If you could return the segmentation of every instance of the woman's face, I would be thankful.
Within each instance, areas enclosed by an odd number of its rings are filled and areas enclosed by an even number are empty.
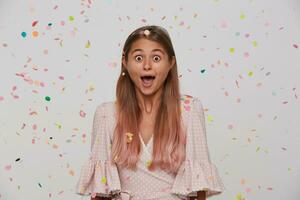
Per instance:
[[[150,95],[154,93],[161,88],[167,76],[169,71],[175,63],[175,59],[174,55],[171,62],[169,62],[168,56],[162,45],[156,42],[147,39],[141,38],[136,41],[132,44],[131,48],[128,54],[128,59],[127,64],[123,55],[122,61],[123,65],[127,70],[131,79],[134,83],[136,88],[145,95]],[[124,75],[128,77],[128,74]]]

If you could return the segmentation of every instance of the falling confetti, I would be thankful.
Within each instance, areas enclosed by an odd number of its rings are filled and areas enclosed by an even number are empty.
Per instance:
[[[46,96],[45,99],[46,101],[50,101],[52,99],[48,96]]]
[[[106,177],[102,177],[101,181],[104,185],[105,183],[106,185],[107,181]]]
[[[90,48],[91,45],[89,40],[88,40],[85,46],[85,48]]]
[[[11,170],[12,166],[10,165],[6,165],[5,168],[6,172],[7,171]]]
[[[27,35],[27,33],[26,32],[22,32],[21,35],[24,39]]]
[[[242,13],[240,16],[240,19],[243,20],[244,20],[246,16],[244,16],[246,15]]]
[[[79,113],[82,118],[83,116],[83,119],[86,115],[86,113],[84,111],[80,110],[80,113]]]
[[[32,23],[32,27],[37,26],[35,25],[39,22],[37,21],[35,21],[33,22]]]
[[[37,31],[33,31],[32,34],[33,37],[38,37],[39,33]]]
[[[69,21],[73,21],[74,20],[74,16],[69,16]]]

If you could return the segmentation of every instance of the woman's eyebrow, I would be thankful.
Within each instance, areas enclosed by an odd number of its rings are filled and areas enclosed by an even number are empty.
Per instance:
[[[159,49],[153,49],[152,52],[157,51],[162,52],[160,53],[165,54],[163,50]],[[137,51],[144,51],[141,49],[135,49],[130,53],[132,54]]]

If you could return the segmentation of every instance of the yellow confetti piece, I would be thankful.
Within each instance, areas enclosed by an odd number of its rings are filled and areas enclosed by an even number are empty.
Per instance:
[[[129,132],[126,133],[127,139],[127,143],[130,143],[132,140],[133,134]]]
[[[236,200],[245,200],[245,198],[243,198],[243,197],[241,194],[237,194],[236,196]]]
[[[252,41],[252,45],[255,47],[257,47],[257,41]]]
[[[60,129],[62,128],[62,125],[57,123],[54,125],[58,126],[56,127]]]
[[[210,122],[214,121],[213,120],[213,116],[209,115],[207,117],[207,121]]]
[[[106,185],[107,181],[106,177],[102,177],[101,181],[104,185],[105,183]]]
[[[89,40],[88,40],[85,46],[85,48],[90,48],[91,45]]]
[[[74,16],[69,16],[69,21],[73,21],[74,20]]]
[[[246,15],[245,17],[245,14],[242,13],[240,16],[241,21],[242,20],[245,19]]]
[[[249,72],[248,73],[249,78],[250,77],[253,76],[253,72],[251,71]]]
[[[260,147],[257,147],[256,150],[257,153],[260,149]]]
[[[146,166],[149,167],[152,161],[150,160],[149,160],[146,162]]]
[[[235,49],[233,48],[228,49],[230,50],[230,53],[234,53],[235,51]]]

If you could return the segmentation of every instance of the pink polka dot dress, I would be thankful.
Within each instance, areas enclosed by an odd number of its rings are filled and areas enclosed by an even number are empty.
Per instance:
[[[176,175],[171,174],[157,168],[153,171],[148,170],[147,166],[151,160],[151,156],[153,145],[153,136],[146,145],[143,140],[139,135],[142,146],[142,150],[136,172],[125,168],[121,168],[116,165],[109,162],[114,127],[116,122],[115,119],[116,112],[114,102],[104,102],[97,107],[94,115],[92,136],[91,141],[91,151],[89,159],[85,162],[81,169],[81,173],[76,188],[76,193],[80,195],[87,195],[109,197],[113,200],[186,200],[193,196],[197,196],[197,191],[205,189],[207,197],[218,194],[225,190],[224,184],[223,184],[216,167],[210,160],[207,142],[204,113],[201,101],[197,98],[187,95],[181,95],[181,103],[183,124],[187,134],[186,153],[186,159],[181,165]]]

